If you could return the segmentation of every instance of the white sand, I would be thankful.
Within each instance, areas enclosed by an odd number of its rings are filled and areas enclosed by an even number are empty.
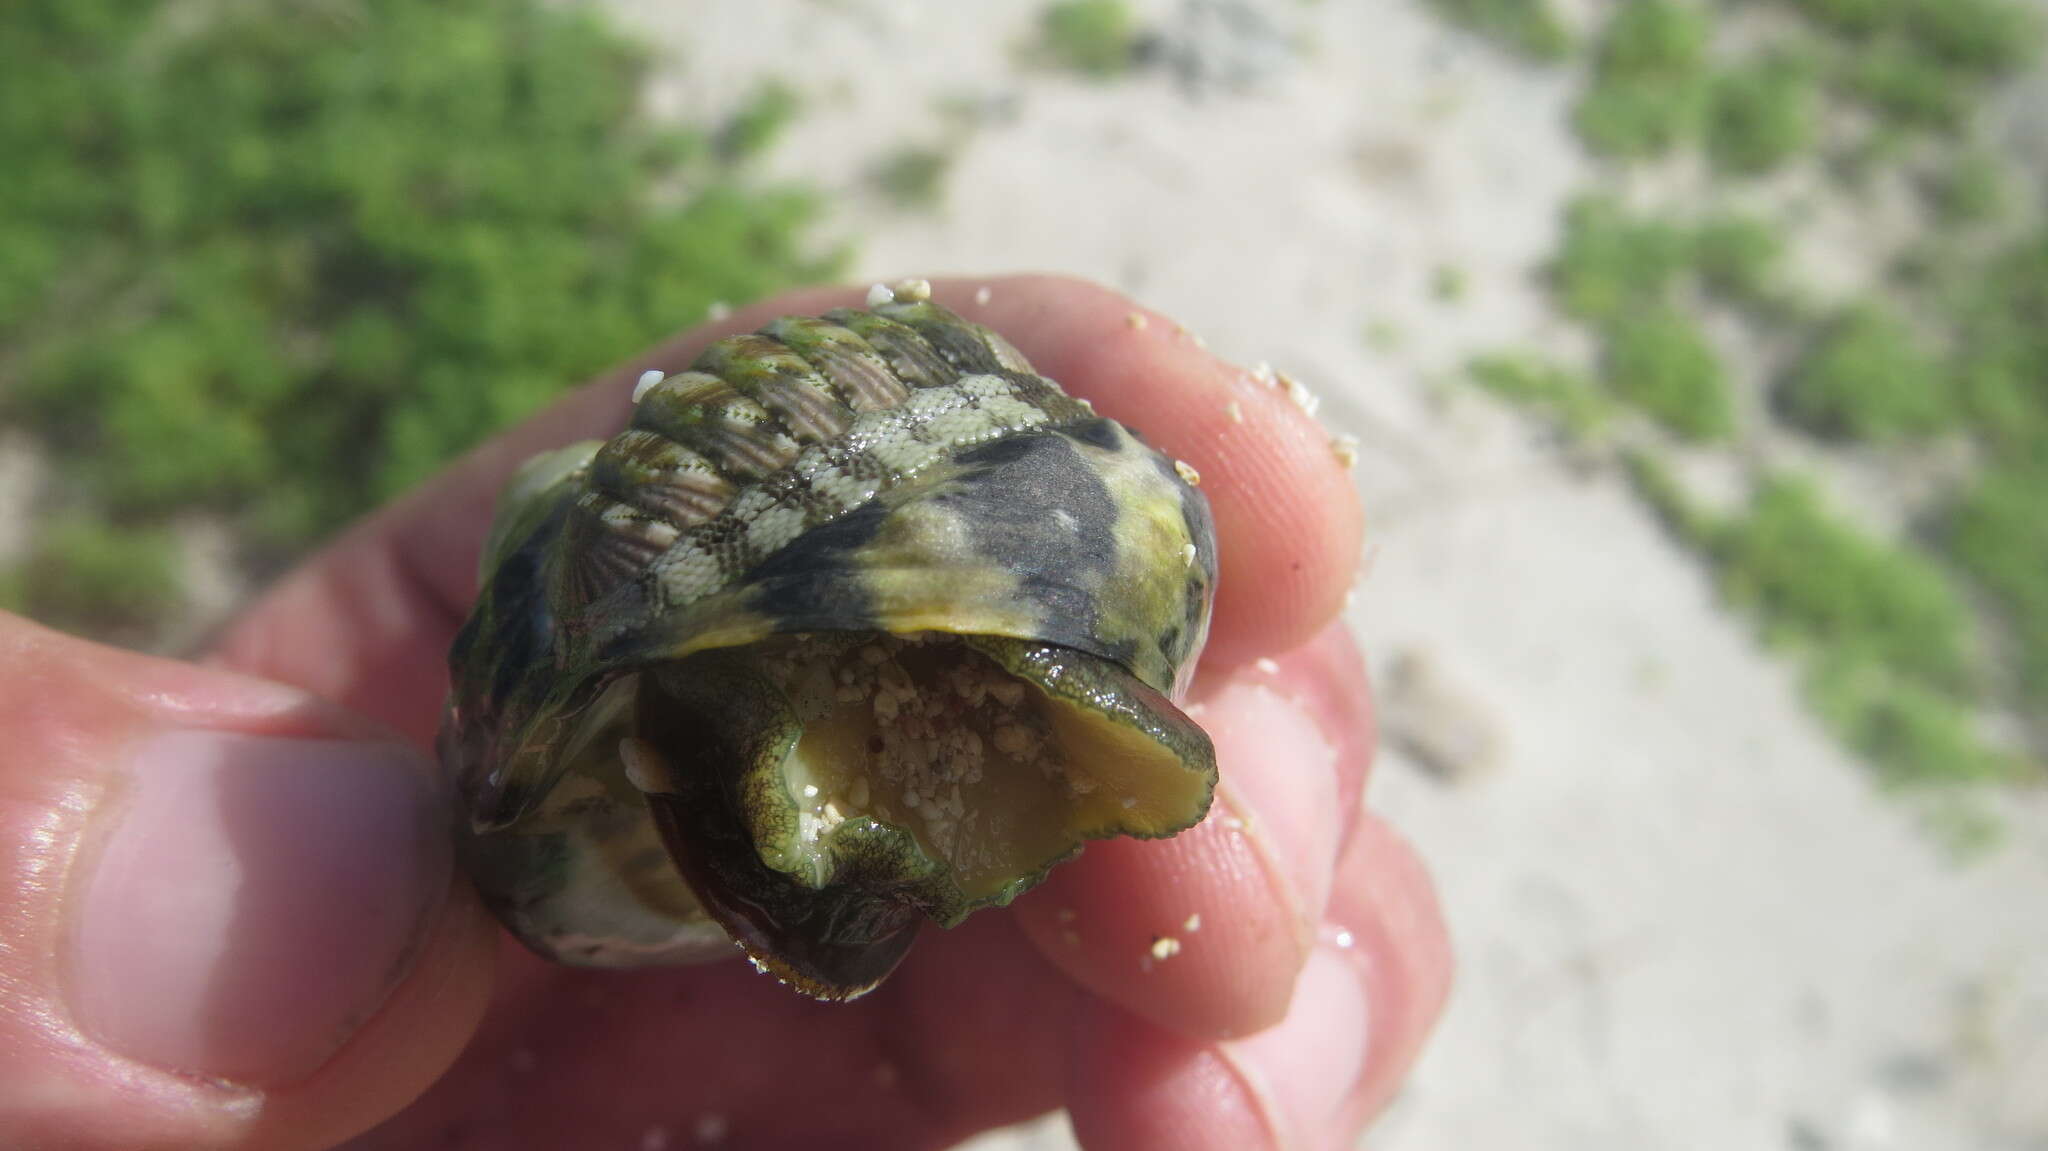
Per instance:
[[[1180,317],[1224,355],[1281,366],[1319,389],[1329,424],[1362,437],[1359,481],[1375,521],[1369,569],[1351,617],[1377,658],[1417,649],[1448,671],[1504,734],[1498,770],[1463,787],[1444,787],[1389,751],[1371,797],[1418,841],[1438,872],[1464,965],[1449,1019],[1409,1090],[1367,1145],[1392,1148],[2041,1148],[2048,1134],[2048,804],[2011,805],[2011,845],[1984,865],[1956,871],[1801,710],[1791,669],[1759,651],[1744,623],[1718,608],[1704,572],[1664,538],[1614,474],[1577,475],[1521,421],[1442,382],[1471,351],[1517,342],[1582,354],[1584,344],[1548,307],[1535,270],[1554,245],[1560,205],[1593,171],[1565,126],[1569,76],[1522,66],[1442,28],[1410,0],[1254,4],[1280,41],[1211,40],[1210,64],[1266,77],[1247,91],[1190,97],[1162,70],[1103,87],[1017,71],[1010,62],[1037,3],[704,3],[685,17],[652,0],[610,0],[608,6],[675,56],[653,93],[656,106],[696,114],[731,106],[761,76],[793,78],[811,102],[770,166],[839,196],[832,228],[864,243],[858,277],[1054,268],[1107,280]],[[961,147],[942,211],[905,214],[868,188],[870,166],[892,147],[943,139],[943,96],[997,110]],[[991,1151],[1070,1146],[1057,1118],[980,1144]],[[1463,272],[1463,302],[1436,300],[1430,284],[1440,266]],[[1362,335],[1374,320],[1398,329],[1397,347],[1375,352]],[[1172,30],[1191,27],[1180,4],[1140,5]]]

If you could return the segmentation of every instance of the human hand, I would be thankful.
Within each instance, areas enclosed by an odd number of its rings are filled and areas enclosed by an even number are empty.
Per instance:
[[[1361,513],[1321,429],[1283,395],[1206,354],[1169,321],[1083,282],[1021,276],[989,281],[990,303],[972,304],[976,282],[938,284],[939,301],[1006,334],[1044,372],[1200,470],[1218,523],[1221,572],[1214,629],[1189,710],[1214,736],[1223,783],[1209,820],[1172,840],[1098,842],[1013,906],[925,936],[884,987],[851,1005],[808,1002],[736,962],[637,972],[588,972],[543,964],[501,935],[451,864],[449,795],[426,755],[445,690],[445,653],[475,590],[475,560],[502,479],[532,451],[622,427],[640,370],[681,368],[711,338],[858,299],[846,289],[804,291],[751,308],[645,354],[459,462],[439,478],[353,529],[256,604],[201,666],[91,646],[0,614],[0,1145],[34,1147],[306,1148],[358,1138],[361,1147],[936,1147],[1064,1105],[1087,1147],[1344,1147],[1396,1089],[1439,1012],[1450,981],[1449,948],[1421,864],[1359,801],[1374,742],[1363,666],[1335,617],[1358,558]],[[1152,958],[1158,936],[1176,937],[1178,954]]]

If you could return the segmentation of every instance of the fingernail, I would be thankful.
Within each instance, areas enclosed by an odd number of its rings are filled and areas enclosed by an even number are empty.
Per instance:
[[[1268,864],[1280,897],[1294,909],[1303,950],[1311,944],[1329,893],[1343,815],[1330,801],[1338,754],[1304,706],[1260,682],[1231,682],[1205,701],[1198,717],[1216,744],[1218,761],[1226,767],[1219,802],[1225,827],[1245,835]]]
[[[290,1083],[321,1066],[401,978],[449,881],[451,851],[430,765],[417,753],[397,744],[291,739],[192,730],[156,736],[140,746],[108,815],[115,820],[85,876],[71,940],[70,995],[77,1025],[114,1051],[159,1067],[252,1083]]]
[[[1303,968],[1289,1012],[1279,1025],[1253,1036],[1221,1045],[1221,1053],[1261,1106],[1278,1148],[1325,1146],[1332,1125],[1342,1119],[1342,1107],[1363,1073],[1369,1046],[1370,1015],[1366,991],[1353,962],[1328,945],[1314,950]]]

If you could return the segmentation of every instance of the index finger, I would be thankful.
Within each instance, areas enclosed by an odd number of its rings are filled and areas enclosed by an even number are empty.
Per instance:
[[[938,302],[1005,335],[1044,373],[1197,470],[1216,519],[1219,542],[1217,609],[1205,666],[1226,666],[1304,643],[1337,612],[1355,566],[1363,530],[1358,501],[1323,429],[1282,390],[1211,355],[1178,325],[1099,285],[1063,277],[1015,276],[934,283]],[[476,592],[476,563],[500,489],[511,472],[532,453],[580,439],[610,437],[627,422],[633,383],[644,370],[680,371],[712,340],[759,327],[776,316],[859,304],[858,288],[820,288],[782,295],[691,331],[628,361],[461,459],[429,483],[358,525],[279,584],[223,635],[218,657],[237,668],[296,684],[354,707],[422,740],[431,737],[446,686],[445,654]]]

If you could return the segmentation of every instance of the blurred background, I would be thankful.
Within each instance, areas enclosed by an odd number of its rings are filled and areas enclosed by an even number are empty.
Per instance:
[[[1225,357],[1286,371],[1355,461],[1373,527],[1349,617],[1372,653],[1386,742],[1372,795],[1434,861],[1462,956],[1461,983],[1440,1038],[1371,1148],[2048,1148],[2048,130],[2048,4],[2038,0],[849,0],[545,3],[530,0],[15,0],[0,12],[0,605],[116,643],[181,651],[320,538],[580,378],[717,311],[805,281],[1044,269],[1097,277],[1175,315]],[[1057,1116],[986,1147],[1068,1147]]]

